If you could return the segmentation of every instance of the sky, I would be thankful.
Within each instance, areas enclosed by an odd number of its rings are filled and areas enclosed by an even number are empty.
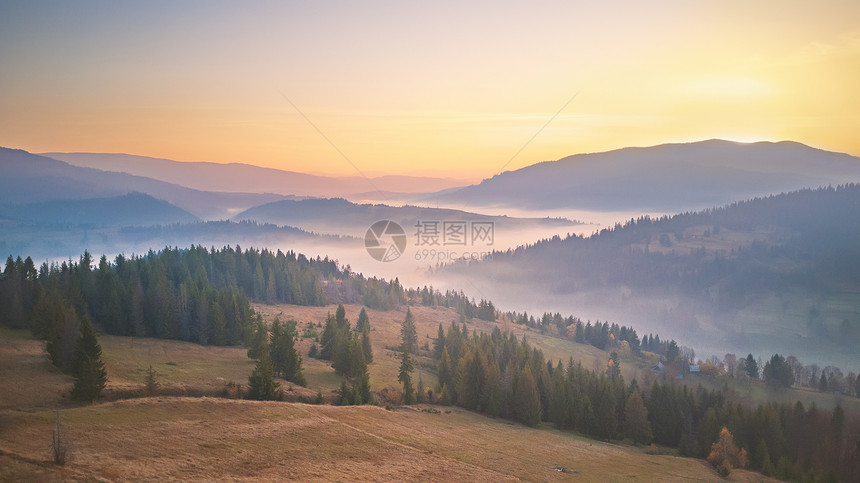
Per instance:
[[[57,2],[0,0],[0,146],[43,152],[119,152],[187,161],[240,162],[295,171],[343,175],[414,174],[479,179],[507,170],[578,153],[717,138],[741,141],[789,140],[860,156],[860,1],[808,1],[418,2],[221,2],[217,1]]]

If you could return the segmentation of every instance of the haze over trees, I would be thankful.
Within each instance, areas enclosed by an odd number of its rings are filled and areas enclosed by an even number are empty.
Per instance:
[[[456,263],[438,271],[452,283],[466,279],[497,299],[504,297],[509,303],[559,305],[559,300],[569,300],[588,309],[671,333],[682,329],[688,336],[686,344],[710,342],[708,349],[787,351],[809,360],[824,353],[841,365],[860,356],[860,319],[851,310],[838,310],[851,299],[846,293],[860,288],[860,220],[856,215],[860,202],[860,185],[848,185],[800,191],[736,203],[723,207],[653,219],[645,216],[586,237],[553,238],[511,250],[493,253],[488,260],[475,263]],[[764,330],[746,334],[746,327],[755,323]],[[705,332],[699,327],[704,321],[717,332]],[[770,329],[787,322],[793,330]],[[794,333],[804,336],[801,344]]]

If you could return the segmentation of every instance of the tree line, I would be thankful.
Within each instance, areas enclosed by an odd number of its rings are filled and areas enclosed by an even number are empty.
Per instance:
[[[799,290],[813,294],[829,294],[860,285],[860,217],[856,217],[856,208],[860,203],[860,184],[848,184],[843,186],[806,190],[735,203],[724,207],[655,218],[645,216],[601,230],[591,236],[571,235],[565,238],[558,236],[508,250],[496,252],[483,263],[458,262],[445,266],[442,270],[489,278],[514,270],[521,282],[538,286],[551,285],[553,290],[563,287],[568,292],[629,287],[644,295],[682,293],[717,311],[735,311],[759,300],[762,294]],[[674,249],[678,243],[693,237],[704,239],[721,236],[723,230],[746,233],[761,229],[772,231],[776,227],[784,233],[772,242],[752,241],[747,245],[729,249]],[[818,320],[817,308],[813,307],[809,314],[817,335],[842,346],[853,347],[860,336],[860,324],[855,316],[838,325],[828,326]],[[659,240],[664,249],[649,249]]]
[[[430,398],[444,404],[453,404],[492,416],[517,420],[533,426],[543,421],[599,439],[616,440],[628,438],[637,443],[654,443],[678,448],[682,455],[707,457],[720,437],[722,427],[734,435],[734,442],[749,454],[750,467],[778,477],[792,479],[836,477],[850,480],[860,476],[860,420],[846,421],[842,407],[826,411],[810,406],[771,403],[754,407],[733,402],[729,389],[711,391],[701,388],[692,390],[685,386],[657,380],[649,387],[640,387],[636,380],[626,383],[617,366],[617,358],[611,358],[605,371],[590,371],[571,359],[566,363],[548,361],[540,350],[531,346],[525,338],[519,340],[512,334],[496,328],[490,333],[469,332],[468,327],[452,323],[446,332],[440,325],[433,353],[438,359],[438,386]]]

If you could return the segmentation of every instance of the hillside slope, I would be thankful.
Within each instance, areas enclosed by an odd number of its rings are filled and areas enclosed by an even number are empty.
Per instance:
[[[279,480],[466,481],[565,480],[573,476],[593,480],[620,479],[681,479],[691,481],[716,480],[717,474],[701,460],[646,454],[640,449],[597,442],[553,430],[532,429],[456,409],[435,413],[422,412],[420,407],[390,411],[377,407],[342,407],[212,399],[162,398],[124,401],[62,411],[59,418],[76,446],[73,463],[52,474],[70,479],[248,479]],[[3,453],[16,460],[41,462],[47,459],[45,440],[49,441],[54,412],[6,414],[2,431]],[[732,481],[748,481],[752,475],[741,470],[732,473]],[[19,467],[19,476],[31,475],[41,468],[31,463],[32,473]],[[0,476],[15,466],[3,464]]]
[[[141,193],[131,193],[114,197],[49,201],[19,205],[0,205],[0,217],[9,219],[47,224],[62,224],[108,226],[140,226],[198,222],[200,219],[184,210],[169,203]]]
[[[701,460],[646,454],[644,449],[589,440],[573,434],[546,428],[534,429],[450,407],[414,406],[391,411],[372,406],[353,407],[203,398],[167,397],[125,400],[72,408],[61,402],[63,391],[68,391],[71,378],[57,373],[45,359],[38,341],[23,339],[7,331],[0,346],[1,365],[16,369],[0,373],[0,390],[9,396],[0,407],[0,480],[67,479],[153,480],[174,479],[337,480],[444,481],[453,479],[491,481],[526,480],[564,480],[573,476],[601,480],[619,478],[713,480],[717,474]],[[207,347],[171,341],[137,340],[108,336],[106,342],[109,376],[121,388],[128,384],[132,366],[151,363],[150,359],[171,362],[156,364],[162,383],[170,380],[219,384],[213,376],[239,377],[250,372],[252,362],[244,357],[244,349]],[[49,463],[50,434],[57,415],[74,448],[72,462],[62,468]],[[735,470],[731,481],[748,481],[753,474]],[[129,347],[127,360],[117,361],[120,347]]]
[[[81,199],[119,196],[134,192],[144,193],[169,202],[204,219],[222,219],[253,206],[281,199],[281,195],[246,193],[225,193],[201,191],[149,178],[121,173],[102,171],[97,169],[77,167],[57,160],[19,150],[0,147],[0,167],[4,175],[0,178],[0,203],[29,203],[73,199]]]
[[[490,261],[452,266],[441,275],[454,285],[472,283],[490,298],[516,306],[573,313],[590,318],[607,318],[645,330],[671,334],[681,342],[703,351],[703,356],[731,351],[760,354],[791,353],[806,361],[853,367],[860,354],[860,220],[860,184],[836,189],[808,190],[735,204],[721,209],[679,215],[658,220],[640,219],[590,237],[557,238],[495,255]]]

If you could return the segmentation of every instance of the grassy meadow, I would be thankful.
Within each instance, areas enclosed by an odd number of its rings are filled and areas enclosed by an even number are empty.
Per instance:
[[[544,425],[533,428],[451,407],[419,405],[388,410],[377,406],[348,407],[282,402],[263,402],[205,397],[220,393],[229,381],[245,386],[253,364],[242,347],[207,347],[185,342],[110,336],[99,337],[109,377],[104,402],[80,407],[67,401],[73,380],[52,367],[44,351],[44,344],[23,331],[1,330],[0,335],[0,477],[0,481],[210,479],[331,481],[338,480],[506,481],[511,480],[546,481],[566,480],[715,481],[718,474],[702,460],[653,453],[650,448],[594,441]],[[369,366],[374,391],[397,386],[398,361],[392,349],[400,343],[400,325],[406,310],[384,312],[368,310],[375,361]],[[608,354],[591,346],[574,343],[503,322],[492,323],[475,319],[466,323],[470,330],[489,331],[497,326],[524,336],[553,360],[574,358],[589,368],[604,367]],[[327,362],[306,357],[313,338],[300,338],[298,345],[303,356],[308,389],[282,382],[291,400],[311,400],[318,390],[330,398],[341,381]],[[302,335],[308,325],[320,323],[337,307],[308,307],[284,305],[256,305],[266,321],[295,319]],[[440,322],[446,327],[459,316],[446,308],[413,307],[420,346],[434,341]],[[57,416],[73,444],[73,460],[60,468],[49,461],[51,431]],[[648,381],[651,360],[622,360],[625,377]],[[162,392],[158,397],[139,398],[150,364],[157,373]],[[436,385],[430,352],[422,350],[416,365],[427,387]],[[763,481],[760,474],[735,470],[729,481]],[[827,395],[792,389],[786,399],[804,393],[825,408]],[[362,307],[346,306],[347,318],[354,324]],[[753,385],[749,391],[766,391]]]

